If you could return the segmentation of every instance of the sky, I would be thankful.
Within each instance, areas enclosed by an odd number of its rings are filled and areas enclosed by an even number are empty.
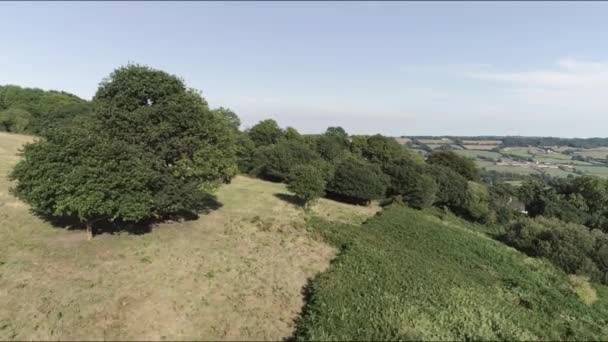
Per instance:
[[[304,133],[323,132],[326,127],[340,125],[352,134],[419,135],[523,135],[577,137],[608,136],[608,2],[221,2],[0,2],[0,83],[67,91],[87,99],[92,98],[100,81],[118,67],[130,63],[144,64],[180,76],[190,87],[199,89],[212,107],[228,107],[239,115],[245,128],[264,118],[274,118],[282,126],[292,126]]]

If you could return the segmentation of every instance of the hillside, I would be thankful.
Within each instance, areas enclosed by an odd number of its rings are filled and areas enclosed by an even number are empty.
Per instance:
[[[335,251],[330,246],[315,239],[306,230],[304,212],[289,202],[290,196],[283,185],[239,176],[217,192],[217,209],[195,220],[160,224],[145,234],[103,234],[88,242],[84,231],[57,228],[31,214],[27,206],[10,195],[6,175],[18,160],[17,151],[22,144],[33,139],[27,136],[0,133],[0,293],[0,340],[115,339],[139,340],[184,339],[261,339],[278,340],[292,334],[293,324],[303,305],[301,291],[307,280],[326,268]],[[374,207],[357,207],[322,199],[311,212],[334,221],[357,223],[372,215],[378,209]]]
[[[528,257],[478,232],[480,228],[453,218],[442,219],[428,213],[407,208],[392,207],[360,226],[332,224],[319,219],[311,222],[317,232],[341,250],[328,271],[320,275],[310,286],[309,301],[299,325],[297,337],[303,340],[540,340],[605,340],[608,336],[608,287],[590,283],[579,277],[568,276],[545,261]]]

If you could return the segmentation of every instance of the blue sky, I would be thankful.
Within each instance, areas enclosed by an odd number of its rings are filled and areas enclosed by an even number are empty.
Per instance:
[[[225,106],[237,111],[246,128],[263,118],[274,118],[283,126],[293,126],[306,133],[321,132],[328,126],[340,125],[352,133],[380,133],[392,135],[483,135],[546,135],[572,137],[608,136],[608,48],[605,42],[608,31],[608,3],[526,2],[415,3],[328,2],[228,2],[151,2],[147,3],[87,2],[0,3],[0,83],[65,90],[90,99],[100,80],[118,66],[131,62],[146,64],[180,76],[190,86],[201,90],[212,107]]]

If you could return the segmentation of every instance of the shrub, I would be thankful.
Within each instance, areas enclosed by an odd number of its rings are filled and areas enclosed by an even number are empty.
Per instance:
[[[378,166],[356,157],[351,156],[344,159],[336,165],[334,176],[332,180],[328,185],[328,192],[331,192],[336,197],[350,202],[359,203],[368,203],[372,200],[382,198],[385,194],[388,183],[387,177],[383,174]]]
[[[604,267],[608,261],[606,257],[606,235],[599,231],[591,232],[586,226],[564,222],[554,218],[537,217],[518,220],[507,227],[507,232],[502,236],[502,240],[508,244],[532,256],[543,257],[548,259],[567,273],[589,275],[592,279],[606,282],[608,270]]]
[[[326,183],[325,176],[322,171],[312,165],[298,165],[291,170],[290,179],[288,186],[288,190],[294,193],[303,202],[304,206],[308,206],[311,202],[324,195],[324,192]]]
[[[285,182],[289,179],[289,174],[292,168],[298,165],[309,164],[320,160],[320,156],[306,144],[302,142],[291,140],[283,140],[276,144],[261,147],[254,153],[253,162],[254,167],[253,171],[256,175],[269,180]]]

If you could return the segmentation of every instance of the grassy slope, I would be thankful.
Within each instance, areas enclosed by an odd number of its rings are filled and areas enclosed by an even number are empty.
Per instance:
[[[487,340],[504,339],[510,340],[608,339],[608,288],[595,284],[571,285],[567,276],[544,261],[530,258],[463,225],[462,221],[448,219],[444,221],[426,213],[405,208],[391,208],[361,226],[329,224],[321,220],[314,220],[310,223],[330,242],[341,248],[341,252],[328,271],[322,274],[313,282],[310,299],[298,328],[299,339],[328,340],[366,340],[399,339],[450,340],[477,339]],[[578,298],[576,292],[585,293],[594,292],[598,299],[591,306],[583,303],[593,301],[593,294]]]
[[[269,339],[276,340],[292,334],[294,320],[298,315],[303,304],[301,291],[307,280],[326,268],[335,251],[328,245],[312,238],[306,227],[303,211],[275,195],[287,193],[284,185],[240,177],[219,190],[217,196],[223,207],[194,221],[160,225],[145,235],[105,234],[87,242],[85,232],[55,228],[30,214],[26,205],[11,196],[7,191],[10,185],[5,176],[18,160],[16,152],[30,137],[0,133],[0,281],[0,340],[113,339],[173,340],[178,339]],[[356,223],[373,214],[377,208],[355,207],[323,199],[312,211],[316,214],[332,220]]]

